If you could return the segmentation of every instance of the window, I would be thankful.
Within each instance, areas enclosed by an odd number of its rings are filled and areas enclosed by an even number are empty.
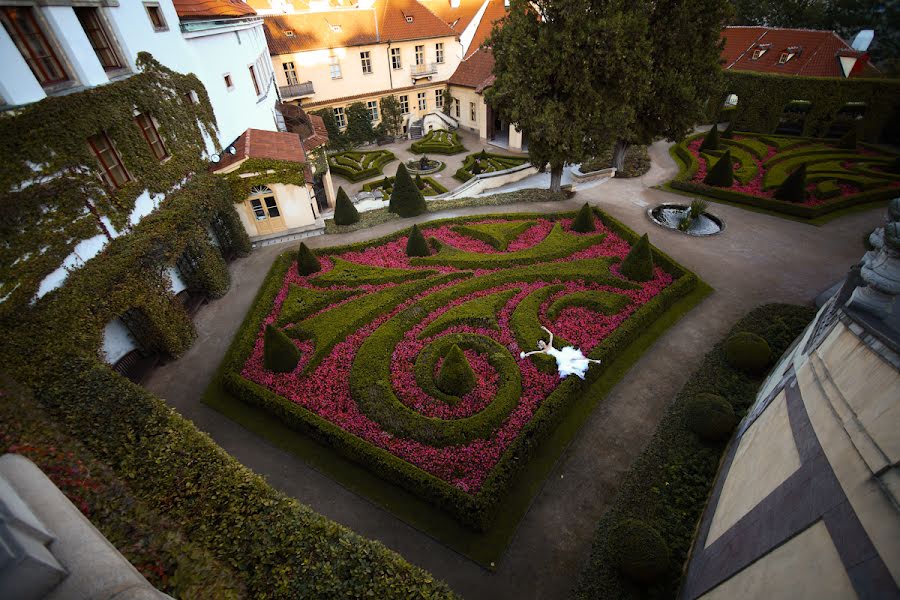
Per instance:
[[[229,91],[233,89],[234,87],[231,75],[229,74],[225,74],[224,77],[224,82],[226,86],[226,87]]]
[[[409,113],[409,102],[408,95],[400,95],[399,98],[401,113],[405,115]]]
[[[118,189],[130,181],[131,177],[126,170],[118,154],[112,145],[111,141],[105,133],[103,133],[90,137],[87,141],[101,168],[101,176],[105,184],[111,188]]]
[[[460,117],[460,102],[458,99],[454,99],[453,101],[455,109],[455,116],[458,120]]]
[[[123,66],[116,53],[104,26],[98,8],[76,7],[74,11],[101,65],[107,71],[121,68]]]
[[[390,53],[391,59],[392,69],[397,70],[402,68],[401,56],[400,52],[401,52],[400,48],[391,48]]]
[[[425,63],[424,52],[424,45],[416,45],[415,48],[415,65],[421,65]]]
[[[0,16],[4,26],[39,83],[43,86],[48,86],[66,81],[69,79],[60,61],[57,57],[50,43],[38,24],[35,15],[34,9],[27,7],[1,7]]]
[[[379,115],[378,102],[373,100],[374,101],[367,101],[367,109],[369,113],[369,120],[374,122],[379,120]]]
[[[333,110],[335,121],[340,129],[342,129],[347,126],[345,112],[344,108],[334,108]]]
[[[248,67],[251,79],[253,82],[255,91],[257,96],[261,96],[261,91],[256,75],[255,66],[251,65]]]
[[[188,91],[188,92],[184,94],[184,98],[187,104],[191,105],[199,103],[195,95],[195,92],[191,91]]]
[[[144,4],[152,26],[155,32],[166,31],[168,28],[161,9],[159,5],[155,4]]]
[[[293,62],[286,62],[282,64],[287,83],[287,85],[297,85],[299,82],[296,72],[295,67]]]
[[[439,89],[435,91],[435,105],[437,109],[443,109],[444,103],[444,95],[443,90]]]
[[[285,36],[286,37],[294,37],[294,33],[293,30],[284,30],[283,33]]]
[[[787,51],[788,52],[783,52],[780,56],[778,63],[780,65],[787,63],[794,55],[794,53]]]
[[[436,43],[435,50],[436,62],[440,64],[444,63],[444,43]]]
[[[427,101],[425,92],[420,92],[417,94],[418,104],[418,110],[423,111],[427,109]]]
[[[370,51],[364,51],[360,53],[360,57],[361,61],[362,71],[365,74],[372,74],[372,68],[370,56]]]
[[[763,56],[766,51],[766,49],[757,49],[753,51],[752,60],[757,60],[761,57]]]
[[[135,117],[135,121],[140,128],[150,148],[157,160],[161,161],[169,156],[151,116],[145,113],[141,113]]]
[[[341,69],[338,57],[331,57],[329,66],[331,79],[338,79],[342,78]]]
[[[470,102],[470,121],[474,122],[478,121],[476,119],[476,105],[474,102]]]

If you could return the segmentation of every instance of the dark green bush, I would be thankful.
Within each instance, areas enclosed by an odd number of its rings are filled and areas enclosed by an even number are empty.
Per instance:
[[[652,583],[665,573],[669,567],[670,553],[665,541],[656,529],[637,519],[626,519],[613,526],[608,539],[607,551],[610,559],[621,572],[632,580],[643,584]]]
[[[719,134],[717,126],[713,125],[706,135],[699,149],[701,152],[713,150],[719,150],[720,147]]]
[[[721,137],[725,139],[732,139],[734,136],[735,125],[735,121],[732,119],[729,123],[725,130],[721,133]]]
[[[476,377],[463,352],[455,343],[449,351],[444,359],[435,382],[437,387],[446,394],[461,397],[473,389],[476,383]]]
[[[397,170],[389,203],[389,211],[397,214],[401,217],[410,217],[419,215],[427,211],[426,203],[423,196],[410,176],[404,164],[401,162]]]
[[[806,164],[804,163],[794,170],[782,183],[775,192],[774,196],[776,199],[794,202],[803,202],[806,197]]]
[[[321,270],[321,266],[317,258],[307,246],[303,243],[301,243],[297,253],[297,268],[299,275],[306,276]]]
[[[270,324],[266,328],[264,336],[264,364],[266,369],[276,372],[292,372],[296,367],[299,361],[301,355],[299,350],[287,335],[279,329]]]
[[[644,234],[632,247],[628,254],[621,264],[620,269],[620,273],[626,277],[635,281],[647,281],[653,278],[654,270],[653,256],[651,250],[648,235]]]
[[[571,226],[572,230],[581,233],[587,233],[595,231],[595,228],[593,212],[588,203],[585,203],[578,213]]]
[[[478,159],[481,160],[486,160],[488,159],[488,155],[486,151],[486,150],[483,149],[478,155]]]
[[[476,162],[472,166],[470,171],[473,176],[481,174],[483,171],[482,167],[481,167],[480,163]]]
[[[422,257],[430,255],[430,250],[427,241],[419,229],[417,225],[414,225],[410,232],[406,247],[406,255],[413,257]]]
[[[856,150],[857,146],[857,132],[855,128],[851,128],[838,140],[837,145],[838,148],[852,150]]]
[[[715,164],[709,170],[704,180],[705,184],[713,186],[726,188],[730,187],[733,183],[734,178],[733,167],[730,150],[726,150]]]
[[[724,346],[724,350],[727,361],[734,368],[750,373],[760,373],[769,365],[772,353],[768,343],[761,337],[753,333],[744,331],[735,334],[729,337]]]
[[[342,187],[339,187],[338,189],[334,214],[334,220],[337,225],[350,225],[359,221],[359,215],[358,211]]]
[[[685,407],[685,426],[706,441],[719,441],[728,438],[736,423],[736,419],[732,405],[724,398],[718,395],[709,393],[700,393],[687,401]]]
[[[425,185],[420,174],[417,174],[414,181],[415,181],[416,186],[419,190],[423,190],[425,186]]]

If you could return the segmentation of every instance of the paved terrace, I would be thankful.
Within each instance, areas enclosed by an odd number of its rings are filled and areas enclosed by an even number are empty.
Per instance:
[[[713,203],[710,209],[728,223],[723,234],[699,240],[657,227],[646,218],[646,208],[664,202],[683,202],[685,198],[649,187],[672,178],[677,169],[667,152],[667,144],[657,143],[651,146],[652,170],[642,178],[614,180],[581,192],[566,202],[458,209],[390,223],[352,234],[323,236],[305,240],[311,247],[323,247],[370,239],[429,220],[453,216],[511,212],[550,212],[575,209],[586,201],[615,216],[639,233],[648,232],[652,242],[712,285],[716,291],[657,340],[594,411],[563,454],[519,526],[507,552],[493,574],[451,550],[202,404],[200,399],[276,254],[295,248],[289,244],[264,248],[231,265],[232,287],[227,296],[202,308],[195,318],[199,339],[183,358],[156,370],[146,385],[248,467],[265,476],[273,486],[365,536],[376,539],[447,582],[465,598],[561,598],[567,595],[589,554],[594,525],[611,501],[622,475],[653,433],[660,415],[712,345],[749,309],[766,302],[810,303],[817,294],[843,276],[863,254],[862,235],[883,221],[883,207],[846,216],[819,227]]]

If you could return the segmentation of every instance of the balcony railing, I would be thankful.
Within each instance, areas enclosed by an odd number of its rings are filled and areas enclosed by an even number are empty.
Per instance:
[[[299,98],[313,95],[315,93],[312,80],[307,82],[284,86],[279,86],[279,91],[282,98],[284,100]]]
[[[410,65],[410,69],[412,78],[426,77],[437,73],[437,63],[425,63],[423,64]]]

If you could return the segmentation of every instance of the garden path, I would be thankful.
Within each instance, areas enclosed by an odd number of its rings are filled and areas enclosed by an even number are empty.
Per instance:
[[[465,598],[565,598],[588,557],[595,524],[612,499],[622,475],[647,442],[665,408],[704,355],[738,318],[757,305],[768,302],[811,303],[815,296],[844,275],[863,254],[862,235],[883,221],[883,207],[848,215],[820,227],[713,203],[710,210],[725,220],[728,228],[720,235],[697,240],[653,225],[646,217],[646,209],[662,202],[683,202],[685,198],[649,187],[671,178],[677,170],[663,142],[650,147],[653,166],[643,178],[617,179],[584,191],[565,202],[466,208],[387,223],[364,231],[306,239],[308,246],[321,247],[371,239],[431,219],[471,214],[573,210],[586,201],[603,208],[639,233],[649,232],[652,242],[712,285],[716,291],[657,340],[593,412],[559,460],[522,521],[496,573],[490,573],[363,498],[351,492],[293,456],[273,446],[201,403],[201,397],[276,255],[292,246],[266,246],[230,266],[233,286],[226,296],[202,308],[195,318],[199,339],[183,358],[156,369],[146,385],[248,467],[264,476],[273,486],[367,537],[376,539],[447,582]]]

